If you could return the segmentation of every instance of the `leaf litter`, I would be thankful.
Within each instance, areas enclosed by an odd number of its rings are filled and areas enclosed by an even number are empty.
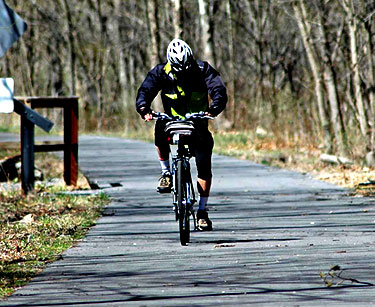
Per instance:
[[[25,196],[19,189],[9,190],[0,190],[0,287],[0,298],[11,294],[16,288],[23,285],[41,271],[47,263],[61,258],[61,254],[75,242],[83,237],[89,228],[95,224],[96,219],[100,216],[104,206],[108,202],[108,198],[105,194],[87,195],[80,195],[61,193],[68,190],[76,189],[77,187],[67,187],[59,184],[47,186],[42,183],[37,184],[34,192]],[[60,176],[62,176],[62,162],[56,157],[43,157],[42,162],[36,159],[36,163],[41,163],[40,168],[48,171],[53,170],[52,176],[57,176],[56,170],[61,170]],[[81,174],[78,188],[88,189],[86,185],[82,180]],[[47,178],[52,175],[47,174]]]

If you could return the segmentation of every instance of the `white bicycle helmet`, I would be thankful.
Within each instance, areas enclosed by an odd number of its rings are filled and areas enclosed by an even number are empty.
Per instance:
[[[191,49],[187,43],[180,39],[173,39],[169,44],[167,50],[167,59],[170,64],[172,69],[177,72],[179,72],[187,69],[190,68],[191,64],[191,60],[193,59],[193,54]]]

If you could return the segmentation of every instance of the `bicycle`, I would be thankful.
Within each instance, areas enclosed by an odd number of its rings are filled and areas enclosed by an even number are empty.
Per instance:
[[[193,216],[194,226],[194,230],[196,230],[197,226],[195,214],[193,206],[196,201],[195,193],[191,177],[190,158],[191,160],[192,154],[189,148],[189,140],[192,136],[195,129],[193,120],[208,119],[213,119],[213,117],[208,116],[203,112],[197,113],[189,113],[185,115],[185,120],[177,116],[170,116],[164,113],[153,113],[153,119],[158,119],[167,121],[164,129],[168,136],[169,142],[171,146],[172,168],[172,178],[173,186],[172,190],[173,196],[173,203],[176,219],[179,223],[180,244],[184,246],[190,241],[190,216]]]

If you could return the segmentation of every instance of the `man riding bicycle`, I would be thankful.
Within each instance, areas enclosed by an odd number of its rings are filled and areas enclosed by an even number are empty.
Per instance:
[[[210,116],[216,116],[224,110],[227,102],[226,88],[217,71],[206,61],[195,60],[191,49],[185,41],[178,39],[173,39],[169,44],[167,50],[167,62],[156,65],[147,75],[138,91],[136,102],[136,110],[147,122],[153,119],[151,104],[160,90],[164,111],[168,115],[185,118],[185,114],[203,111]],[[193,143],[190,148],[195,157],[198,175],[197,184],[199,195],[199,207],[197,213],[198,229],[204,231],[212,230],[212,223],[208,216],[207,209],[207,204],[212,182],[211,159],[214,142],[208,127],[208,120],[203,120],[195,123],[196,132]],[[159,181],[158,192],[163,193],[170,192],[172,183],[169,159],[170,149],[166,133],[164,131],[165,122],[157,120],[155,127],[155,143],[162,170],[162,175]],[[209,95],[212,100],[209,104]]]

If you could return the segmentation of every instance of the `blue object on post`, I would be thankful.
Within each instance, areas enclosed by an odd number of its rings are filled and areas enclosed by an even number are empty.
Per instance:
[[[14,80],[11,78],[0,78],[0,113],[10,113],[14,111],[14,105],[13,101],[14,97]]]
[[[25,32],[27,28],[27,24],[6,4],[4,0],[0,0],[0,58],[2,57],[15,41],[17,41],[20,36]]]

